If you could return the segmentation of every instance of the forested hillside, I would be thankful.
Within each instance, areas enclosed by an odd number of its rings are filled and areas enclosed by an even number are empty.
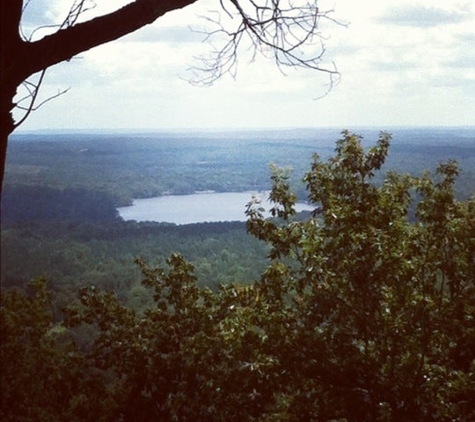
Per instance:
[[[451,130],[441,132],[413,131],[376,135],[377,141],[344,132],[336,143],[313,137],[250,140],[242,136],[229,143],[219,139],[100,139],[79,135],[70,139],[17,139],[12,145],[2,202],[1,401],[0,418],[9,421],[55,420],[60,421],[337,421],[469,421],[475,419],[475,328],[475,210],[474,195],[475,141],[472,130]],[[271,189],[273,219],[264,219],[260,202],[250,201],[247,208],[248,221],[177,226],[165,223],[122,222],[113,209],[134,197],[212,189],[219,191],[255,189]],[[314,213],[295,215],[296,199],[304,198],[314,205]],[[269,171],[268,161],[278,163]]]
[[[63,189],[83,189],[106,193],[114,198],[118,205],[126,205],[134,198],[158,196],[165,193],[176,194],[192,193],[196,191],[213,190],[220,192],[236,192],[254,189],[269,190],[269,162],[284,167],[289,166],[293,168],[293,179],[292,186],[301,199],[306,199],[307,194],[301,180],[311,162],[312,154],[316,152],[325,158],[333,154],[334,140],[338,138],[340,130],[334,129],[300,131],[272,131],[232,133],[150,134],[132,133],[128,135],[109,134],[105,135],[93,134],[24,134],[13,136],[9,151],[5,178],[6,186],[29,185]],[[456,159],[462,171],[456,185],[460,195],[467,198],[473,188],[475,161],[475,144],[473,129],[394,129],[391,154],[384,168],[419,174],[424,170],[435,169],[439,162],[448,158]],[[371,140],[378,136],[378,130],[361,130],[363,145],[369,145]]]
[[[38,222],[10,224],[2,232],[2,285],[6,287],[14,285],[21,287],[37,275],[48,278],[50,287],[66,296],[65,300],[70,300],[81,286],[92,285],[114,291],[124,300],[132,300],[140,281],[140,272],[133,259],[140,257],[155,265],[163,265],[171,253],[178,251],[194,264],[200,283],[214,289],[221,283],[251,283],[257,280],[266,264],[267,249],[265,245],[248,234],[244,222],[209,223],[181,226],[153,223],[142,223],[113,221],[106,224],[98,222]]]

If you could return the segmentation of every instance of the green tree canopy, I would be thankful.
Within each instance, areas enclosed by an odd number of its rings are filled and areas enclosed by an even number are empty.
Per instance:
[[[441,164],[434,179],[427,172],[420,179],[389,172],[380,187],[371,182],[374,174],[384,162],[388,152],[390,136],[383,133],[375,146],[364,152],[358,136],[345,132],[337,144],[335,156],[322,163],[316,155],[311,170],[305,177],[311,200],[317,204],[316,217],[304,222],[292,222],[294,197],[287,189],[287,174],[274,170],[274,189],[275,213],[282,221],[264,220],[258,209],[249,207],[249,231],[271,243],[274,262],[259,284],[259,290],[271,297],[293,317],[295,334],[291,373],[293,379],[303,380],[298,387],[289,382],[286,397],[289,414],[303,416],[307,420],[329,420],[341,418],[356,421],[379,420],[469,420],[475,413],[471,397],[475,391],[474,364],[475,249],[474,200],[462,202],[455,201],[453,188],[457,172],[456,162]],[[413,195],[419,198],[414,224],[408,216]],[[292,260],[283,266],[283,258]]]

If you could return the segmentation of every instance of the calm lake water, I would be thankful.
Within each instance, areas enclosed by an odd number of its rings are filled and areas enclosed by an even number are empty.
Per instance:
[[[151,198],[134,200],[132,206],[122,207],[118,208],[120,216],[126,220],[165,222],[174,223],[179,225],[206,222],[233,221],[246,221],[246,217],[245,213],[246,205],[256,195],[262,199],[262,205],[266,210],[270,208],[269,204],[265,202],[269,193],[245,192],[230,192],[226,193],[201,193],[189,195],[169,195]],[[313,210],[315,207],[302,203],[298,203],[296,207],[297,211],[308,210]]]

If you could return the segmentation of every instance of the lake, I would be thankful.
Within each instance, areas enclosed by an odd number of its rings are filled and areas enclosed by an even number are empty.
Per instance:
[[[167,222],[180,225],[207,222],[234,221],[246,221],[245,209],[247,205],[255,195],[262,199],[262,205],[267,211],[270,207],[270,203],[264,201],[268,198],[268,192],[249,192],[228,192],[222,193],[210,192],[187,195],[168,195],[144,199],[135,199],[132,206],[118,208],[119,214],[124,220]],[[297,203],[296,207],[297,211],[312,210],[315,208],[305,203]]]

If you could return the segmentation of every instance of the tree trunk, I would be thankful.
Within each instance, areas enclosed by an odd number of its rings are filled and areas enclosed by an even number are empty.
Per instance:
[[[14,123],[11,111],[13,108],[13,99],[16,93],[16,85],[7,84],[3,72],[0,76],[0,155],[0,209],[2,200],[1,197],[3,190],[3,181],[5,172],[5,168],[7,152],[8,139],[14,128]],[[0,229],[2,224],[2,219],[0,213]]]
[[[13,100],[16,93],[17,86],[23,81],[17,77],[18,71],[17,66],[18,62],[15,58],[18,53],[22,48],[23,43],[19,34],[19,26],[22,12],[23,0],[0,0],[0,195],[2,191],[7,150],[8,138],[14,129],[14,121],[11,113],[14,107]]]
[[[14,126],[13,119],[10,110],[3,103],[5,97],[5,103],[7,103],[4,87],[2,86],[1,105],[0,114],[0,195],[3,187],[3,181],[5,170],[6,157],[7,153],[7,148],[9,135],[13,132]],[[9,103],[12,104],[12,101],[15,91],[16,86],[13,90],[13,94],[10,98]]]

